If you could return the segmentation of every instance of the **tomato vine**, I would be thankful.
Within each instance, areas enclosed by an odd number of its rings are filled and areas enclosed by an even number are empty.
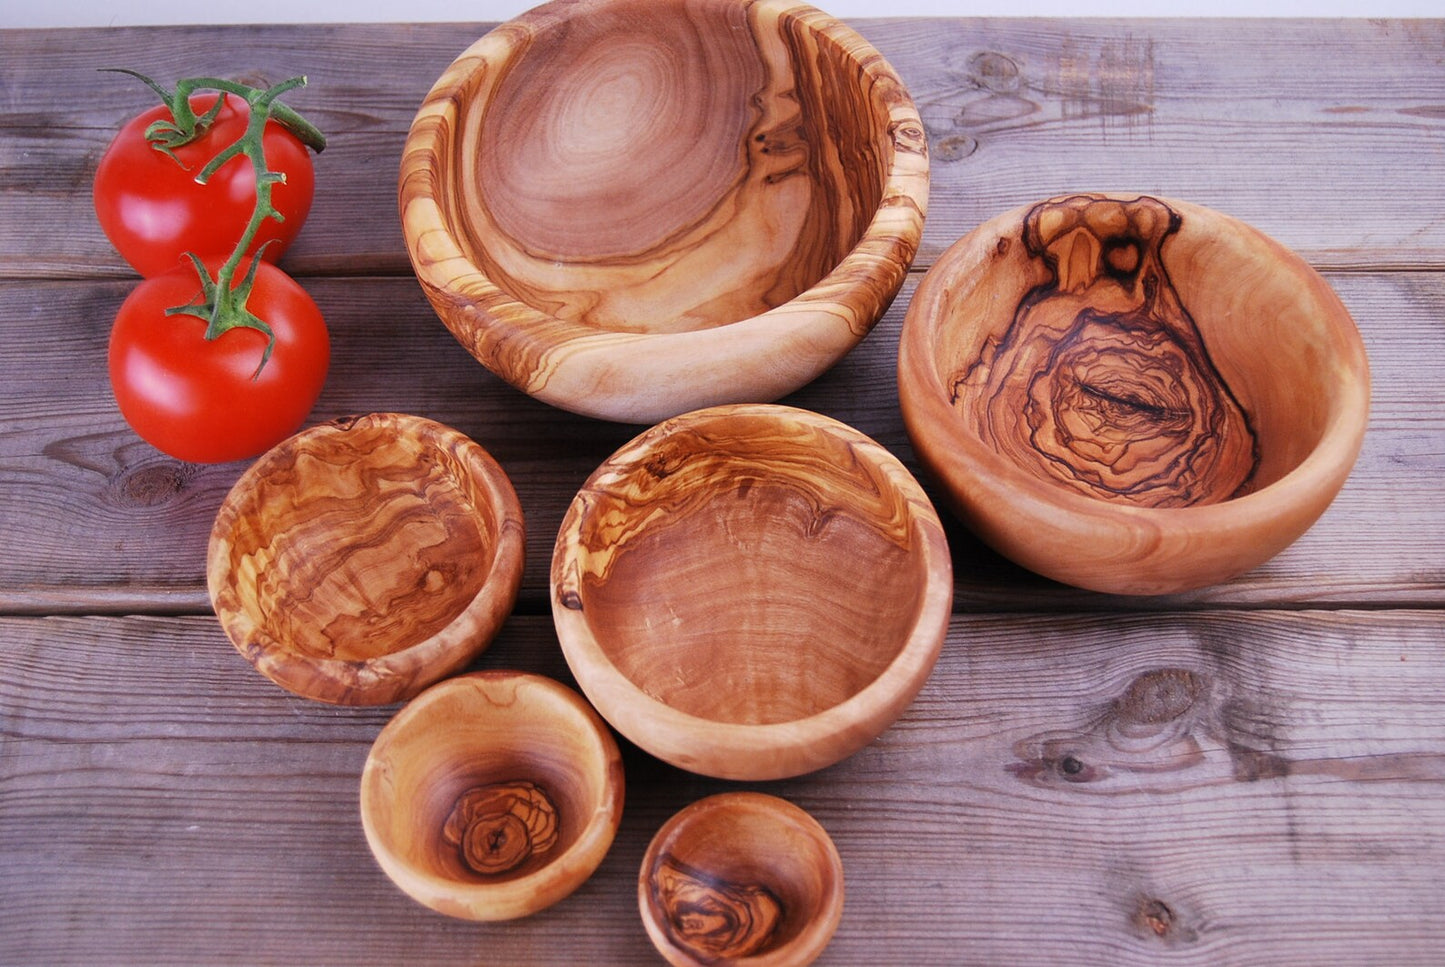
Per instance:
[[[166,315],[189,315],[207,322],[204,338],[212,341],[234,328],[253,328],[267,337],[266,347],[252,378],[257,379],[275,347],[276,337],[268,323],[247,309],[261,254],[259,250],[243,277],[235,279],[243,259],[266,219],[282,222],[286,218],[272,203],[272,187],[285,179],[285,174],[268,168],[262,137],[268,121],[274,120],[319,154],[326,146],[326,138],[314,125],[279,100],[282,94],[307,84],[303,75],[263,89],[215,77],[188,78],[179,81],[171,92],[146,75],[126,68],[105,68],[140,79],[158,95],[170,113],[170,119],[159,119],[148,126],[143,134],[150,146],[185,167],[174,151],[204,135],[223,106],[227,93],[245,99],[249,112],[245,133],[212,157],[194,177],[199,184],[205,184],[214,173],[232,159],[243,155],[253,168],[256,200],[250,219],[228,258],[212,276],[199,255],[187,252],[201,282],[201,293],[194,301],[167,309]],[[198,116],[191,107],[191,95],[204,89],[220,93],[208,111]]]

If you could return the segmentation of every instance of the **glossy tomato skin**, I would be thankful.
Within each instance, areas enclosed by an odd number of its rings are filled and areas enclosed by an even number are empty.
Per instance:
[[[228,94],[222,110],[204,136],[174,151],[185,167],[148,144],[143,134],[155,120],[172,118],[169,109],[161,104],[124,124],[99,162],[93,186],[94,207],[102,229],[120,254],[145,278],[188,264],[183,255],[225,258],[236,248],[256,205],[254,171],[246,156],[233,157],[202,186],[193,180],[207,163],[244,134],[250,109],[243,98]],[[286,174],[286,181],[272,187],[272,204],[286,220],[265,219],[249,252],[272,239],[262,258],[276,262],[300,230],[310,210],[314,192],[314,166],[309,150],[298,138],[275,121],[269,121],[262,136],[268,168]],[[198,117],[211,107],[218,95],[209,93],[192,96],[191,104]]]
[[[303,288],[277,267],[261,263],[248,304],[250,311],[267,322],[277,338],[274,349],[258,378],[253,378],[267,343],[266,336],[255,329],[235,328],[210,341],[204,338],[206,321],[187,315],[166,316],[166,309],[193,301],[200,293],[200,281],[193,267],[182,268],[142,281],[122,304],[112,330],[109,349],[109,377],[121,413],[138,435],[166,454],[187,462],[218,463],[256,457],[299,429],[320,394],[329,366],[329,335],[319,308]]]

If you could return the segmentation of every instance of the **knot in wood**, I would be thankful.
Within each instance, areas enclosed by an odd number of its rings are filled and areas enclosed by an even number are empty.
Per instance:
[[[467,868],[484,875],[496,875],[515,869],[530,858],[550,851],[558,841],[558,815],[556,806],[545,792],[533,782],[520,781],[488,784],[471,788],[459,796],[443,829],[445,839],[458,848],[460,858]]]
[[[1157,899],[1145,897],[1141,897],[1137,916],[1138,922],[1155,935],[1162,938],[1169,934],[1174,924],[1174,914],[1168,905]]]
[[[995,93],[1013,93],[1019,90],[1021,83],[1022,71],[1017,61],[1005,54],[993,51],[983,51],[974,55],[968,62],[972,78],[979,87]]]
[[[122,502],[128,506],[149,507],[165,503],[177,495],[183,490],[189,475],[181,464],[171,461],[147,466],[125,474],[119,479],[117,488]]]
[[[979,143],[977,139],[967,134],[953,134],[938,139],[935,143],[933,149],[933,157],[937,160],[943,162],[952,162],[961,160],[974,154],[979,149]]]
[[[1187,714],[1206,690],[1206,680],[1201,676],[1185,669],[1160,669],[1137,676],[1114,705],[1115,718],[1124,723],[1157,725],[1177,720]]]
[[[666,924],[675,941],[710,961],[746,958],[768,949],[784,918],[784,907],[778,895],[762,884],[727,880],[694,868],[671,856],[663,856],[655,872],[655,895],[666,914]]]

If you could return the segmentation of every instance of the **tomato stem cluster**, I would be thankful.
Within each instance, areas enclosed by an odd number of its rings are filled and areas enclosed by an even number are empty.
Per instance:
[[[246,309],[259,262],[267,243],[256,252],[243,278],[236,280],[240,265],[265,220],[285,221],[272,202],[272,186],[285,180],[285,174],[268,168],[263,145],[264,126],[273,118],[318,153],[325,148],[326,139],[316,127],[278,100],[281,94],[306,84],[305,76],[294,77],[264,90],[213,76],[179,80],[174,91],[168,91],[147,76],[125,68],[110,69],[139,78],[157,93],[170,111],[171,119],[157,120],[146,129],[145,138],[152,147],[182,164],[174,151],[202,136],[220,111],[228,93],[246,99],[250,110],[245,134],[216,154],[194,177],[202,185],[226,163],[239,156],[247,157],[254,171],[256,202],[251,218],[230,255],[212,278],[204,262],[194,253],[187,253],[201,280],[202,290],[196,301],[167,309],[167,315],[189,315],[206,321],[205,339],[212,340],[237,327],[256,329],[267,337],[267,345],[252,378],[257,378],[269,359],[277,339],[267,323]],[[210,109],[198,117],[190,105],[191,94],[203,89],[221,92]]]

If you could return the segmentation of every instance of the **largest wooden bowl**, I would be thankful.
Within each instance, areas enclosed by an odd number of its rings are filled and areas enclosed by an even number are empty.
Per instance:
[[[896,458],[857,430],[822,415],[774,404],[734,404],[687,413],[648,430],[608,459],[579,491],[559,531],[552,564],[552,608],[560,642],[580,686],[607,721],[642,748],[681,768],[723,778],[758,780],[794,775],[835,763],[885,731],[915,696],[937,659],[946,630],[952,594],[951,556],[938,517],[919,485]]]
[[[928,167],[924,129],[905,87],[881,55],[851,28],[807,5],[789,0],[571,0],[544,5],[490,32],[459,57],[435,83],[416,116],[405,145],[399,190],[403,231],[416,275],[442,321],[484,366],[538,399],[584,415],[643,424],[717,402],[774,400],[819,375],[866,335],[896,295],[917,249],[926,205]]]
[[[963,518],[986,542],[1028,568],[1070,584],[1115,593],[1150,594],[1186,590],[1220,582],[1265,562],[1302,534],[1330,504],[1357,458],[1368,418],[1369,374],[1364,347],[1349,314],[1325,281],[1298,256],[1234,218],[1180,201],[1125,195],[1075,195],[1015,210],[985,223],[946,252],[920,284],[905,321],[897,373],[904,418],[918,454]]]

